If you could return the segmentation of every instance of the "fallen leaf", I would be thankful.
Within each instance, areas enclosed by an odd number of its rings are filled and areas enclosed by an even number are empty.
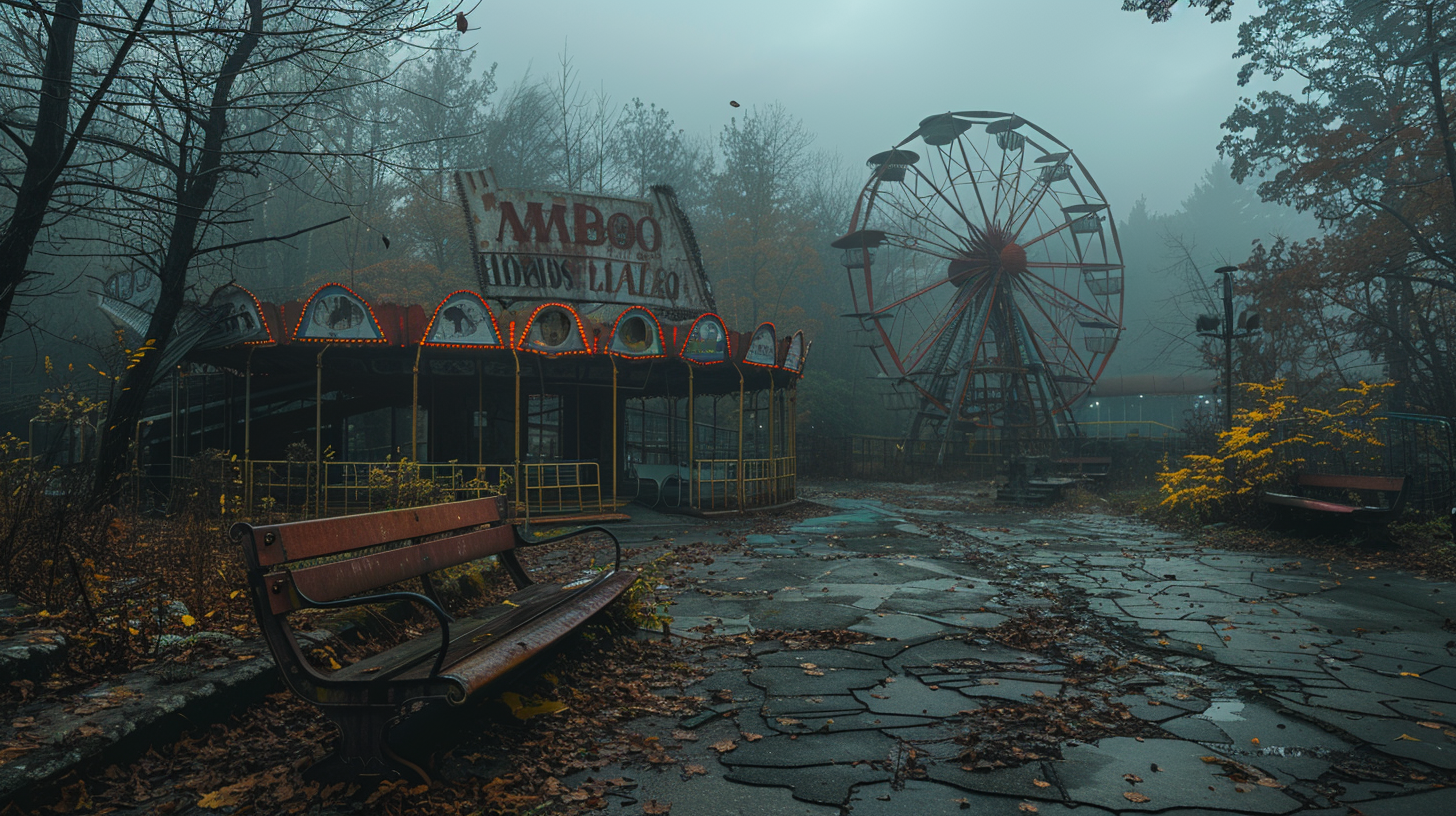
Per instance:
[[[1269,777],[1262,777],[1255,780],[1258,785],[1271,788],[1283,788],[1285,786],[1274,779]]]
[[[1395,739],[1398,741],[1400,740],[1411,741],[1421,741],[1420,739],[1412,737],[1403,733]]]
[[[1142,778],[1136,775],[1129,773],[1125,773],[1123,776],[1124,780],[1133,784],[1143,782]]]
[[[730,739],[724,739],[710,746],[713,750],[719,753],[726,753],[735,750],[737,746],[736,742]]]
[[[236,807],[242,803],[241,796],[253,783],[253,779],[247,779],[243,781],[217,790],[203,796],[197,804],[201,807],[215,809],[227,807]]]
[[[1033,779],[1032,782],[1036,787],[1043,788],[1050,787],[1051,783],[1038,779]]]
[[[696,764],[688,764],[683,767],[683,772],[686,777],[690,777],[696,775],[703,775],[707,774],[707,770],[704,766]]]
[[[698,740],[698,735],[690,731],[679,729],[673,731],[671,734],[672,738],[676,740],[689,742]]]
[[[1038,808],[1034,805],[1029,803],[1024,802],[1019,804],[1018,810],[1022,812],[1033,813],[1038,812]]]
[[[762,739],[762,735],[748,732],[741,732],[744,739],[749,742],[755,742]]]
[[[1438,730],[1442,728],[1442,725],[1437,723],[1431,722],[1422,721],[1417,723],[1418,725],[1432,729],[1436,729]]]
[[[558,712],[568,708],[565,704],[557,701],[545,700],[536,697],[526,698],[515,692],[506,692],[501,695],[501,701],[506,704],[516,718],[524,720],[534,717]]]
[[[661,816],[669,813],[672,807],[672,802],[667,802],[659,803],[656,799],[650,800],[643,804],[643,813],[649,816]]]
[[[1122,796],[1130,801],[1136,803],[1145,803],[1150,801],[1149,797],[1137,791],[1125,791]]]

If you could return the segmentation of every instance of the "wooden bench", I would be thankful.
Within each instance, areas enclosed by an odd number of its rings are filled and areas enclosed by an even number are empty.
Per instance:
[[[1341,516],[1358,523],[1383,524],[1398,516],[1404,505],[1407,478],[1334,474],[1301,473],[1296,476],[1296,486],[1303,493],[1310,490],[1323,491],[1326,498],[1267,492],[1261,495],[1262,501],[1267,504]],[[1364,494],[1379,494],[1382,505],[1357,505],[1345,500],[1349,493]]]
[[[637,573],[620,569],[621,545],[605,528],[590,527],[543,539],[523,535],[503,518],[504,499],[489,497],[430,506],[273,525],[235,524],[230,535],[244,550],[249,591],[262,630],[289,689],[320,708],[338,727],[342,736],[337,751],[310,771],[314,778],[411,775],[429,779],[423,770],[391,751],[387,732],[404,716],[435,700],[458,705],[585,623],[633,584]],[[430,612],[440,627],[336,671],[325,671],[311,666],[288,618],[304,609],[332,609],[405,600]],[[432,572],[494,555],[518,589],[506,600],[457,620],[447,612],[429,577]],[[587,571],[562,584],[532,582],[516,552],[589,532],[605,533],[615,545],[616,562],[599,572]],[[419,579],[421,592],[383,588]]]

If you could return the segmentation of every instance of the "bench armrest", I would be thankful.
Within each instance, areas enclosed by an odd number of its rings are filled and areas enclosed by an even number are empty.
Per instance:
[[[417,602],[423,605],[435,614],[439,622],[441,633],[441,644],[431,671],[431,677],[437,676],[442,668],[450,642],[449,625],[454,620],[436,601],[421,593],[401,591],[378,593],[373,595],[348,598],[332,601],[316,601],[310,598],[295,586],[294,591],[310,606],[315,608],[334,609],[398,600]]]
[[[621,543],[612,531],[602,526],[590,526],[578,528],[569,532],[544,538],[536,538],[530,534],[529,525],[524,525],[524,533],[517,529],[517,546],[530,547],[553,543],[590,532],[597,532],[604,533],[612,540],[615,550],[615,561],[613,570],[618,572],[621,568]]]

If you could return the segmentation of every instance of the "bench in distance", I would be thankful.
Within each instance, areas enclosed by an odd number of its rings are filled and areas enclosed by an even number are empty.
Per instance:
[[[1267,504],[1347,517],[1351,521],[1367,524],[1384,524],[1399,515],[1404,507],[1407,478],[1401,477],[1369,476],[1338,474],[1299,473],[1296,477],[1296,485],[1303,493],[1313,489],[1330,498],[1317,498],[1309,496],[1265,492],[1260,498]],[[1384,504],[1376,505],[1357,505],[1340,499],[1351,493],[1363,495],[1376,494]]]

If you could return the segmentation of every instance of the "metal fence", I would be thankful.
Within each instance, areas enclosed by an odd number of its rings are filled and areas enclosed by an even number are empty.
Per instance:
[[[356,513],[502,494],[512,497],[527,515],[568,512],[599,513],[616,507],[603,491],[596,462],[502,464],[498,463],[419,463],[408,461],[358,462],[301,462],[282,460],[240,460],[224,458],[178,458],[172,460],[173,489],[202,493],[222,506],[241,505],[232,509],[250,515],[286,517],[316,517]]]
[[[1301,468],[1312,472],[1407,477],[1406,503],[1416,509],[1448,515],[1456,504],[1456,429],[1451,418],[1405,413],[1381,413],[1364,419],[1348,420],[1354,432],[1364,432],[1377,441],[1372,445],[1353,442],[1343,445],[1297,443],[1280,446],[1285,461],[1302,460]],[[1292,421],[1280,424],[1283,438],[1289,439],[1299,431],[1299,425]]]
[[[754,459],[709,459],[695,460],[691,469],[690,502],[696,509],[704,511],[718,511],[772,506],[794,499],[797,488],[797,469],[795,456]]]

